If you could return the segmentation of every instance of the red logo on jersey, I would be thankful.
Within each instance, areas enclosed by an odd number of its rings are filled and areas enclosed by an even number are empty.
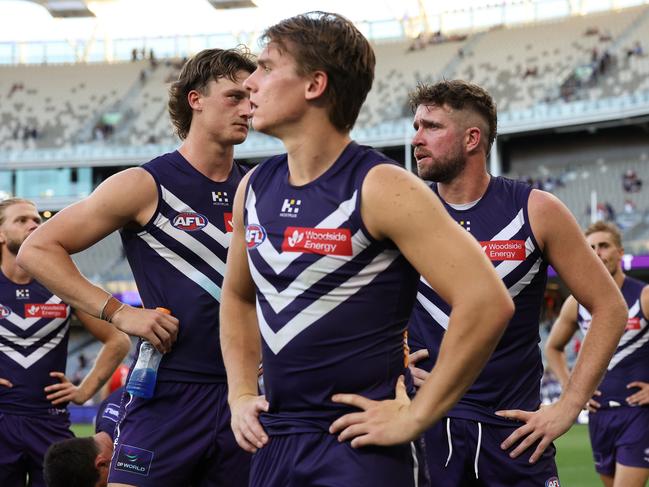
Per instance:
[[[284,234],[284,239],[282,243],[282,251],[295,252],[312,253],[324,255],[339,255],[352,256],[351,234],[350,230],[342,228],[330,229],[307,228],[301,227],[286,227]]]
[[[499,240],[497,241],[492,241],[480,242],[481,247],[487,256],[491,261],[504,261],[508,260],[515,261],[524,261],[526,256],[525,243],[523,240]]]
[[[634,317],[632,318],[628,318],[627,324],[625,328],[625,331],[633,330],[637,330],[641,329],[641,319],[638,317]]]
[[[200,230],[205,227],[208,223],[208,219],[204,215],[197,213],[188,212],[179,213],[173,220],[172,225],[176,228],[185,231],[195,231]]]
[[[226,232],[233,232],[233,226],[232,222],[233,218],[231,212],[227,212],[223,214]]]
[[[47,303],[29,303],[24,305],[24,314],[26,318],[63,318],[67,317],[67,305],[62,303],[57,304]]]

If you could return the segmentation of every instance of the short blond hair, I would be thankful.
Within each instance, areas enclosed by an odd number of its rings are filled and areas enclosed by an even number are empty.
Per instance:
[[[5,212],[7,208],[16,204],[30,204],[36,208],[36,204],[33,201],[21,198],[8,198],[0,201],[0,225],[4,224],[5,218]]]
[[[622,237],[620,229],[614,224],[609,222],[605,222],[600,220],[595,222],[588,226],[584,233],[586,237],[594,233],[599,232],[606,232],[610,234],[613,238],[614,243],[618,248],[622,248]]]

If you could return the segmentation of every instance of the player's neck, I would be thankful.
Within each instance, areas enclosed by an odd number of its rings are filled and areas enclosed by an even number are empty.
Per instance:
[[[620,289],[622,288],[624,282],[625,276],[621,269],[617,269],[619,270],[612,276],[614,280]]]
[[[15,284],[28,284],[33,280],[29,274],[16,264],[16,256],[3,247],[2,252],[2,260],[0,263],[0,268],[4,276]]]
[[[485,193],[488,187],[491,177],[483,165],[467,163],[465,169],[455,178],[451,181],[438,184],[438,191],[441,198],[448,203],[453,204],[465,204],[479,200]]]
[[[337,160],[345,148],[352,141],[348,133],[341,133],[332,128],[329,124],[322,124],[321,128],[317,126],[312,130],[307,129],[300,132],[295,132],[297,136],[289,136],[281,138],[288,153],[289,182],[297,187],[310,183],[326,172]]]
[[[234,150],[233,145],[225,145],[194,134],[190,133],[178,150],[183,157],[198,171],[211,180],[218,182],[222,182],[227,180],[232,170]]]

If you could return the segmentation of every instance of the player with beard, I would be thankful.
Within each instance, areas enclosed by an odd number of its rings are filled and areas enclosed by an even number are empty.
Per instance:
[[[589,226],[585,232],[587,241],[606,267],[624,296],[629,310],[625,332],[594,397],[588,401],[589,417],[589,431],[596,469],[606,487],[644,487],[649,477],[649,327],[646,313],[649,308],[649,287],[643,282],[625,275],[621,265],[624,252],[620,231],[614,224],[599,221]],[[570,297],[564,302],[559,316],[553,326],[545,348],[548,365],[558,378],[564,388],[568,384],[569,372],[564,351],[565,347],[579,328],[586,335],[591,325],[591,315],[574,297]]]
[[[497,121],[495,105],[489,93],[477,86],[457,79],[418,87],[411,97],[416,132],[412,140],[419,174],[440,198],[451,217],[478,241],[514,300],[515,313],[494,353],[479,377],[445,419],[425,433],[431,478],[443,478],[445,487],[471,485],[492,486],[559,486],[552,441],[570,427],[599,382],[614,351],[626,321],[626,305],[612,278],[590,249],[568,209],[551,194],[530,188],[528,184],[490,175],[487,170],[487,157],[495,138]],[[584,342],[581,355],[559,401],[551,406],[538,410],[542,364],[539,346],[539,316],[546,283],[546,269],[550,263],[592,315],[591,332]],[[409,329],[409,343],[412,351],[411,368],[417,384],[421,384],[439,358],[440,347],[453,307],[436,292],[434,284],[422,278]]]
[[[131,343],[125,334],[99,320],[79,311],[75,312],[83,326],[103,344],[92,369],[77,387],[65,377],[71,308],[16,264],[16,256],[25,240],[42,222],[34,203],[29,200],[14,198],[0,201],[0,484],[4,487],[44,487],[42,468],[45,451],[53,443],[73,436],[66,406],[70,402],[82,404],[92,397],[106,381],[128,352]]]
[[[120,329],[145,339],[163,353],[153,398],[129,397],[119,426],[109,480],[110,484],[160,487],[189,485],[238,487],[248,485],[249,455],[238,448],[230,428],[226,378],[219,344],[219,307],[226,256],[230,242],[232,197],[246,169],[234,162],[234,146],[245,141],[251,109],[249,94],[241,84],[256,67],[247,50],[206,49],[188,60],[170,91],[169,114],[183,145],[176,151],[162,155],[140,167],[127,169],[107,179],[86,199],[62,211],[29,238],[19,256],[20,262],[63,296],[89,312],[106,317]],[[75,267],[68,254],[81,250],[118,229],[145,309],[129,307],[87,281]],[[173,316],[154,310],[158,307],[168,308]]]

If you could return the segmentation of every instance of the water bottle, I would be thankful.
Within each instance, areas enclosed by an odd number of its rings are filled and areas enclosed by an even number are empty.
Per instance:
[[[157,378],[157,371],[163,354],[154,348],[152,344],[146,340],[142,340],[140,347],[137,361],[126,386],[126,391],[135,396],[147,399],[153,397]],[[170,310],[160,307],[155,309],[161,313],[171,314]]]

